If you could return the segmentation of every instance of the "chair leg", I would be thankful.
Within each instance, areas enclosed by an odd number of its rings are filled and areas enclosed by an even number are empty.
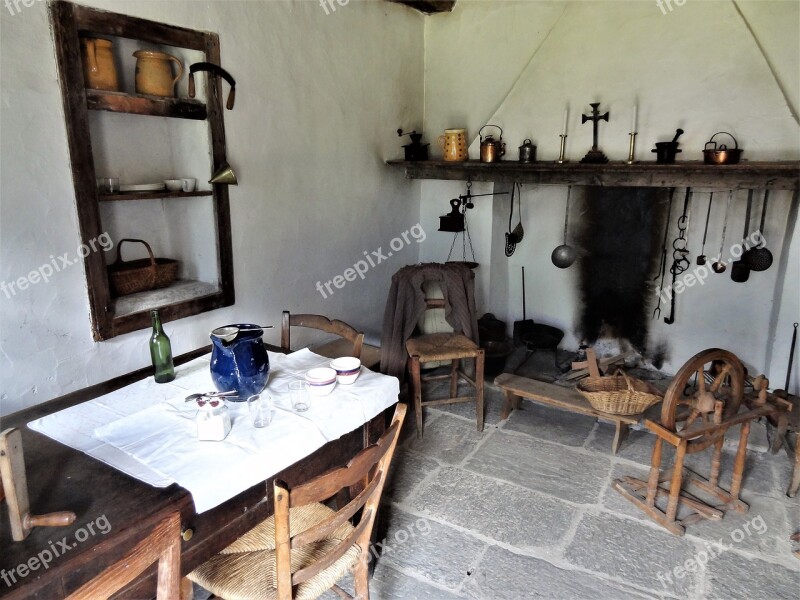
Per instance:
[[[794,461],[791,482],[786,494],[790,497],[795,497],[800,487],[800,432],[797,432],[795,440],[795,446]]]
[[[420,361],[419,356],[415,355],[410,357],[408,362],[410,375],[416,421],[417,437],[421,438],[423,434],[423,423],[421,389]]]
[[[459,380],[458,370],[460,363],[460,359],[453,359],[451,362],[450,389],[450,398],[454,398],[457,396],[458,386],[458,378]]]
[[[362,552],[357,561],[353,573],[354,576],[355,600],[369,600],[369,582],[367,558],[369,554],[368,552]]]
[[[484,349],[479,349],[476,358],[475,378],[476,386],[476,402],[477,424],[477,430],[481,432],[484,430],[484,371],[485,353]]]

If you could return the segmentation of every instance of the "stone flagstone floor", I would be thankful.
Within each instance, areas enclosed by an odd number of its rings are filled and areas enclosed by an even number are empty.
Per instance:
[[[612,480],[623,475],[646,476],[653,436],[634,430],[616,457],[610,452],[613,427],[586,417],[526,402],[505,421],[501,421],[502,396],[494,386],[487,386],[487,425],[482,435],[475,430],[475,406],[463,404],[425,411],[425,435],[420,441],[415,438],[413,417],[410,413],[386,493],[381,534],[385,538],[371,588],[372,598],[445,600],[459,597],[487,599],[602,599],[663,598],[775,600],[800,598],[800,561],[793,557],[789,535],[800,528],[800,502],[785,496],[791,466],[785,454],[767,454],[764,425],[754,424],[742,496],[751,508],[747,514],[728,513],[722,521],[697,523],[680,539],[654,523],[610,487]],[[728,485],[734,450],[726,446],[722,484]],[[712,553],[704,569],[676,570],[690,559],[701,560]],[[703,452],[690,461],[701,473],[707,471]]]
[[[425,410],[424,438],[416,439],[413,414],[409,413],[385,492],[374,555],[379,557],[370,588],[373,600],[521,599],[526,598],[588,600],[655,598],[772,600],[800,598],[800,561],[792,556],[791,533],[800,529],[800,502],[785,496],[791,465],[785,454],[768,455],[764,425],[754,424],[742,495],[751,508],[747,514],[728,513],[722,521],[697,523],[680,539],[654,523],[611,488],[612,480],[623,475],[646,476],[654,436],[633,430],[616,457],[610,452],[614,427],[591,418],[522,401],[522,409],[501,421],[502,395],[493,385],[487,385],[486,427],[482,434],[475,431],[475,405],[463,404]],[[735,446],[725,447],[722,483],[728,485]],[[698,471],[708,473],[706,452],[689,461]],[[708,562],[702,570],[688,560],[704,561]],[[352,579],[341,584],[352,593]],[[329,591],[324,600],[339,598]]]

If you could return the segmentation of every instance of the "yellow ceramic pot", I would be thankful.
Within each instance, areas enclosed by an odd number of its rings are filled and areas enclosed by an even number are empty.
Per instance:
[[[438,136],[438,143],[443,152],[443,160],[448,161],[464,161],[468,160],[468,153],[466,135],[466,129],[446,129],[444,135]]]
[[[183,75],[183,63],[175,57],[161,52],[140,50],[133,53],[133,56],[137,58],[135,73],[135,84],[137,93],[165,97],[175,97],[175,84]],[[170,62],[175,62],[178,67],[178,75],[173,77]]]
[[[81,42],[83,53],[83,68],[85,87],[91,89],[114,91],[119,91],[118,80],[113,55],[113,42],[109,40],[100,38],[82,38]]]

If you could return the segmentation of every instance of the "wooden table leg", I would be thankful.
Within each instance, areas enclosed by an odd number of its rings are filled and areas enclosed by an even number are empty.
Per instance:
[[[503,391],[505,401],[503,411],[501,415],[501,419],[504,420],[508,418],[510,414],[512,409],[518,410],[520,405],[520,397],[514,394],[505,388]]]
[[[629,425],[621,421],[617,421],[614,439],[612,444],[612,448],[613,454],[617,454],[619,448],[622,443],[627,437],[629,433]]]

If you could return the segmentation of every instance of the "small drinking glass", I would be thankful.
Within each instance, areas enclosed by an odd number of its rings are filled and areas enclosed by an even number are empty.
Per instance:
[[[259,428],[267,427],[271,423],[273,406],[271,396],[267,394],[256,394],[248,398],[248,408],[254,427]]]
[[[292,408],[295,412],[304,412],[308,410],[310,405],[309,398],[308,382],[296,380],[289,383],[288,386]]]

